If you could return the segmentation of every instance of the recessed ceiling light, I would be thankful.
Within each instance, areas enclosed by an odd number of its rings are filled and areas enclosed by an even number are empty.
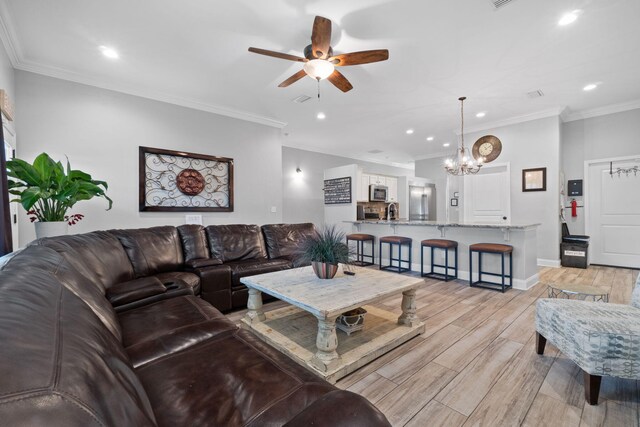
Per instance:
[[[318,119],[322,120],[326,118],[326,117],[325,113],[321,112],[320,111],[317,115],[317,119]]]
[[[434,137],[432,136],[430,136],[425,139],[428,141],[433,141],[434,139]]]
[[[583,88],[584,91],[591,91],[597,88],[598,86],[599,85],[595,84],[591,83],[593,84],[589,84],[584,87]]]
[[[410,135],[414,133],[414,130],[412,129],[407,129],[406,132],[406,134]]]
[[[581,12],[580,10],[574,10],[574,11],[564,14],[558,22],[558,25],[563,26],[569,25],[570,24],[576,21]]]
[[[479,118],[485,117],[486,113],[484,112],[480,112],[476,114],[476,117]]]
[[[100,46],[99,48],[103,55],[108,58],[112,59],[116,59],[120,58],[118,53],[115,49],[105,46]]]
[[[443,147],[449,147],[450,145],[450,143],[445,143],[444,142]]]

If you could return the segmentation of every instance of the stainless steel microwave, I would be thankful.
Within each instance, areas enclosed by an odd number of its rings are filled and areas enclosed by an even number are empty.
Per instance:
[[[369,185],[369,201],[376,202],[386,202],[388,197],[388,187],[384,186],[374,185]]]

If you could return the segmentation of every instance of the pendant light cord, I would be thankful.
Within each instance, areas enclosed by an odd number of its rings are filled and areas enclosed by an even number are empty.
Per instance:
[[[463,153],[464,151],[464,112],[463,107],[465,98],[467,97],[462,97],[458,99],[461,101],[461,146]]]

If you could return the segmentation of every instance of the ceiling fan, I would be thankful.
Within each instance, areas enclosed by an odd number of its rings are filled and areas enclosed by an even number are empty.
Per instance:
[[[252,47],[247,50],[251,52],[268,56],[305,63],[302,69],[278,85],[281,87],[287,87],[307,75],[319,81],[325,78],[344,93],[354,88],[351,84],[335,67],[344,66],[358,65],[388,60],[389,55],[388,50],[384,49],[364,51],[334,55],[332,47],[330,46],[332,25],[330,20],[320,16],[316,16],[314,21],[311,38],[311,44],[304,48],[304,57]]]

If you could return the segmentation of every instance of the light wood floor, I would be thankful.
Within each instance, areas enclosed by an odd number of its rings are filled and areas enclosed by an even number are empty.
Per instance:
[[[602,381],[599,406],[585,404],[582,377],[580,369],[549,343],[543,356],[536,355],[534,348],[534,325],[535,301],[540,297],[546,297],[546,283],[553,282],[589,284],[609,290],[611,303],[628,303],[639,271],[593,266],[586,270],[567,268],[543,268],[540,272],[540,283],[528,291],[509,290],[506,294],[470,287],[464,282],[443,282],[427,279],[417,293],[418,315],[425,321],[426,329],[424,333],[339,381],[336,386],[362,394],[381,410],[394,426],[640,426],[640,388],[637,381],[604,377]],[[399,313],[401,296],[388,299],[379,305],[385,309]],[[228,315],[236,322],[244,315],[244,310]],[[266,310],[282,307],[283,302],[266,304]]]

